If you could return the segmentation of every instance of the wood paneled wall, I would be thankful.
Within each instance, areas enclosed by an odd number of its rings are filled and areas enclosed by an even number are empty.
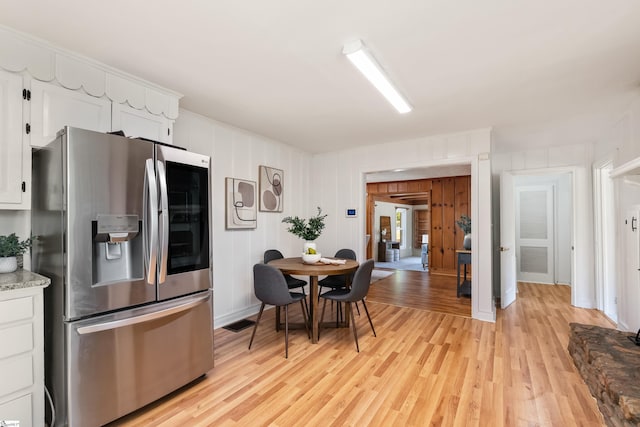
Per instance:
[[[432,179],[432,192],[431,203],[432,207],[429,268],[433,273],[456,274],[456,250],[463,248],[463,241],[464,235],[456,223],[460,216],[465,215],[470,216],[470,176],[463,176],[437,179]]]
[[[379,183],[367,183],[367,216],[366,233],[372,235],[373,228],[374,201],[395,194],[420,193],[430,193],[431,227],[429,245],[429,267],[431,272],[445,274],[456,274],[456,250],[463,248],[463,234],[455,222],[463,215],[470,216],[470,209],[471,181],[470,176],[455,177]],[[367,257],[372,258],[371,241],[375,240],[371,237],[367,252]]]

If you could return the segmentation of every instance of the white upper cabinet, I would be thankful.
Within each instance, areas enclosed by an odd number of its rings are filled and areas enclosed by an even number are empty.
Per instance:
[[[150,139],[156,141],[168,143],[172,143],[172,131],[173,121],[162,115],[153,114],[143,109],[136,109],[124,104],[120,104],[112,103],[112,131],[117,131],[122,130],[127,137],[140,137]]]
[[[111,131],[111,101],[106,98],[98,98],[79,91],[70,90],[48,83],[32,80],[31,87],[31,120],[30,127],[31,145],[37,147],[45,146],[56,137],[57,132],[65,126],[69,126],[103,132]]]
[[[171,144],[174,119],[178,118],[180,94],[87,58],[75,54],[0,26],[0,210],[7,209],[29,210],[31,206],[31,148],[46,146],[64,126],[69,126],[103,132],[123,130],[127,136],[141,137]]]
[[[23,124],[22,115],[23,111],[22,104],[23,79],[21,75],[0,71],[0,209],[30,209],[30,194],[26,192],[30,187],[30,172],[31,164],[30,151],[27,146],[23,146],[23,135],[22,128]]]

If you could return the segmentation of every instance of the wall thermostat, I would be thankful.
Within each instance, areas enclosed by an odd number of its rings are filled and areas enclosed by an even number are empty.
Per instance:
[[[357,210],[354,208],[350,208],[346,209],[346,217],[357,217]]]

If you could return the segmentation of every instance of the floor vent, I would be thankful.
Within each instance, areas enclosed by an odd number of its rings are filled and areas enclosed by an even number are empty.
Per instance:
[[[238,332],[249,327],[254,326],[255,322],[251,320],[244,319],[227,325],[223,327],[225,329],[234,332]]]

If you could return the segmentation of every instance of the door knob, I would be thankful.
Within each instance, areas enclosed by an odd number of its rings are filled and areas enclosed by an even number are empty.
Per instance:
[[[502,252],[508,251],[509,249],[509,247],[506,247],[500,246],[499,250]]]

